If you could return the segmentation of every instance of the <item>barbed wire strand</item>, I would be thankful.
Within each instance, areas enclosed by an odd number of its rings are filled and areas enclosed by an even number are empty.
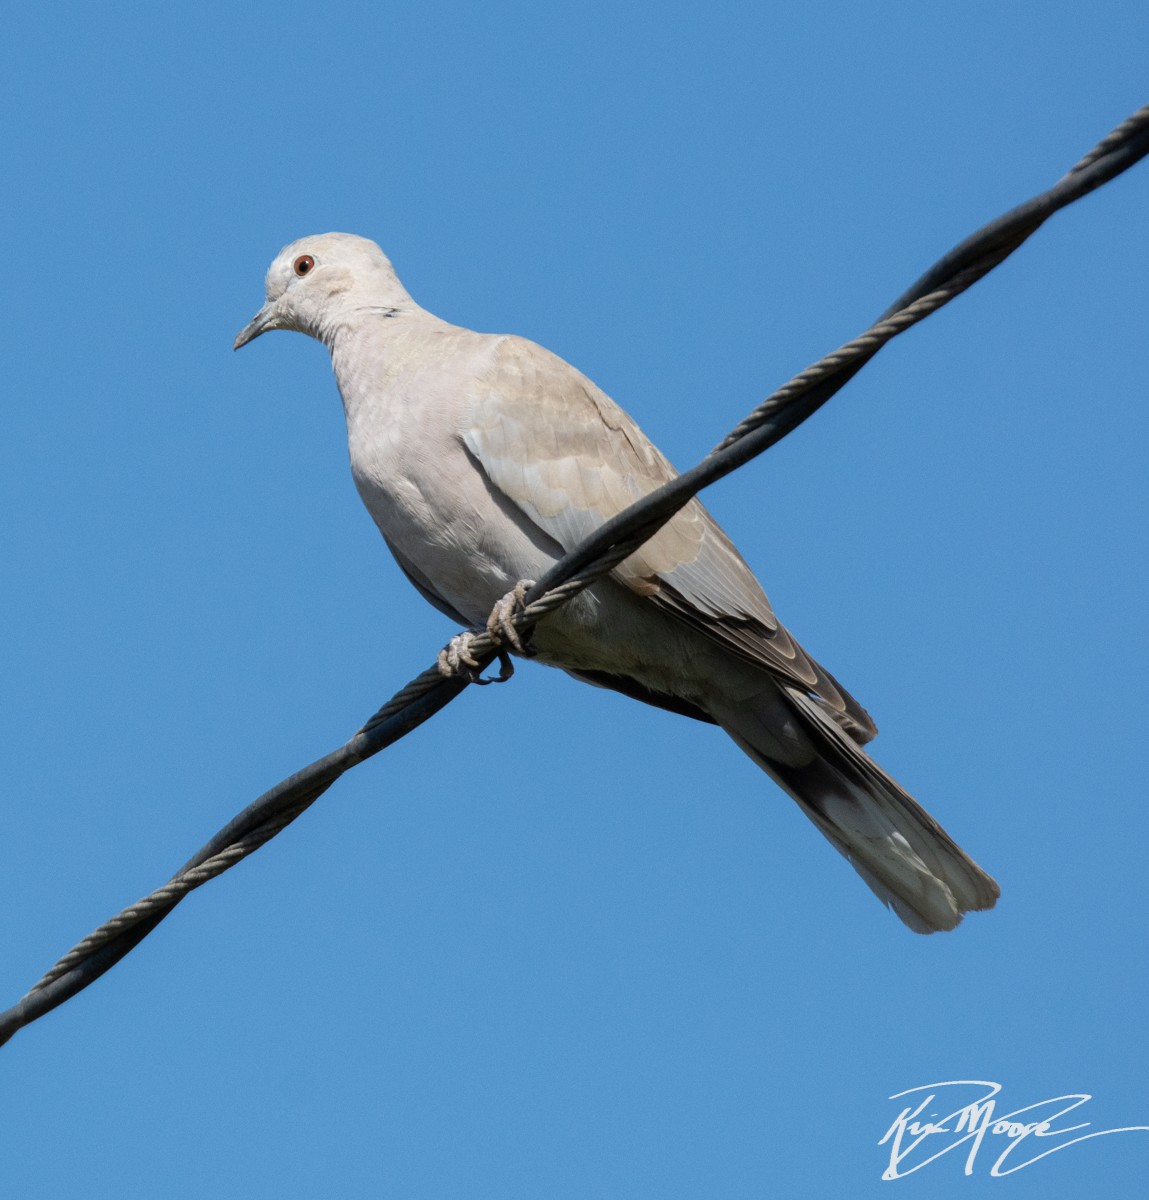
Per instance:
[[[767,398],[699,464],[611,519],[559,561],[525,594],[524,605],[510,618],[521,635],[621,562],[706,486],[728,474],[779,441],[827,402],[887,343],[961,294],[1016,250],[1051,215],[1119,175],[1149,153],[1149,108],[1147,104],[1116,128],[1048,190],[981,228],[942,258],[886,310],[870,329],[813,364]],[[142,941],[187,894],[234,866],[288,826],[350,768],[394,744],[449,704],[475,680],[445,676],[437,665],[418,675],[372,716],[347,743],[267,791],[214,836],[167,883],[107,921],[60,959],[15,1006],[0,1015],[0,1044],[91,984]],[[469,650],[484,670],[502,650],[496,635],[485,631],[475,634]]]

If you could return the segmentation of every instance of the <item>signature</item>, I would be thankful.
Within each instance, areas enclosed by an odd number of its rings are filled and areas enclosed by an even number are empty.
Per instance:
[[[1064,1117],[1093,1098],[1088,1094],[1063,1095],[1000,1114],[997,1108],[1001,1084],[976,1080],[955,1080],[914,1087],[891,1095],[890,1100],[921,1096],[920,1102],[905,1106],[878,1144],[889,1144],[890,1160],[882,1175],[883,1181],[903,1178],[963,1145],[967,1147],[963,1174],[971,1175],[983,1142],[991,1141],[987,1153],[999,1151],[989,1174],[998,1177],[1011,1174],[1069,1146],[1114,1133],[1149,1130],[1149,1126],[1132,1126],[1081,1133],[1091,1124],[1055,1125]],[[967,1102],[942,1116],[937,1111],[953,1101],[954,1096]],[[968,1099],[969,1092],[942,1089],[977,1089],[974,1099]],[[1060,1139],[1047,1145],[1045,1139]]]

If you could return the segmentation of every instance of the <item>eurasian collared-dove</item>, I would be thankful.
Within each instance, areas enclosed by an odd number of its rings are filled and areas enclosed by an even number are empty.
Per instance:
[[[359,236],[334,233],[303,238],[284,248],[267,271],[266,304],[235,340],[237,349],[269,329],[307,333],[328,346],[345,409],[352,473],[359,493],[401,568],[426,599],[461,625],[479,626],[520,580],[537,578],[598,525],[674,476],[675,471],[626,413],[573,367],[538,345],[515,336],[485,335],[451,325],[417,306],[376,244]],[[874,891],[913,930],[924,933],[954,928],[966,911],[992,907],[1000,890],[924,810],[859,748],[878,732],[865,710],[797,644],[778,620],[747,564],[697,499],[605,578],[541,622],[532,635],[538,659],[594,684],[718,725],[789,794]]]

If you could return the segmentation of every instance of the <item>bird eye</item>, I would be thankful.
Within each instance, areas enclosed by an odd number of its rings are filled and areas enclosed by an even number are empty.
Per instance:
[[[295,259],[293,266],[294,271],[296,275],[302,277],[307,275],[313,268],[315,264],[314,258],[309,255],[302,255]]]

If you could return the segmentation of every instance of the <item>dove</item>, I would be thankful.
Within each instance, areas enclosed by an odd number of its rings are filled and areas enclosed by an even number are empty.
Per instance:
[[[327,346],[345,411],[352,476],[358,492],[400,568],[424,598],[459,625],[475,628],[600,525],[677,474],[628,414],[574,367],[539,345],[518,336],[483,334],[450,324],[420,307],[401,284],[389,260],[374,242],[353,234],[331,233],[297,239],[278,254],[266,275],[266,303],[235,339],[236,350],[271,329],[307,334]],[[964,853],[935,820],[861,748],[878,732],[866,710],[786,631],[745,560],[697,498],[610,573],[538,624],[531,634],[533,658],[584,681],[719,727],[789,795],[885,905],[916,933],[954,929],[967,911],[992,908],[999,895],[998,884]]]

